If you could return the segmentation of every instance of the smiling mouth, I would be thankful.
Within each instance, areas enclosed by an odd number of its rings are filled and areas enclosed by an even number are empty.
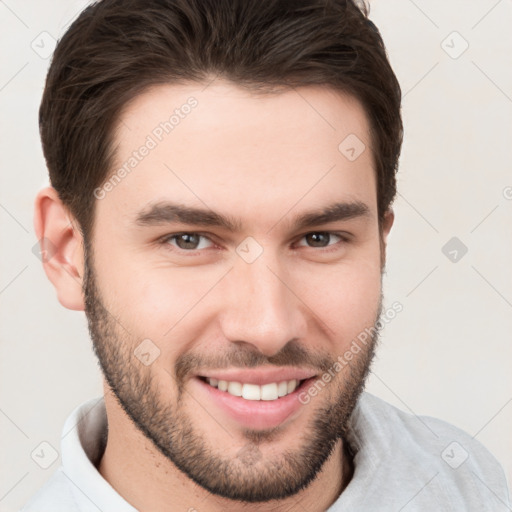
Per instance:
[[[262,385],[243,383],[236,381],[219,380],[219,379],[204,377],[198,377],[204,382],[212,387],[236,397],[240,397],[246,400],[255,401],[261,400],[266,401],[274,401],[284,397],[296,391],[307,379],[300,380],[294,379],[283,381],[270,383]]]

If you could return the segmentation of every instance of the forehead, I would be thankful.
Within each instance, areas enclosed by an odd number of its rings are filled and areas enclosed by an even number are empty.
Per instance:
[[[116,156],[110,188],[98,209],[122,206],[123,217],[133,217],[144,205],[161,200],[169,200],[211,208],[218,212],[246,214],[252,217],[265,203],[274,214],[283,213],[299,203],[315,207],[337,200],[360,200],[376,208],[376,184],[368,122],[363,106],[352,97],[326,87],[310,86],[268,94],[257,94],[221,80],[210,84],[162,85],[154,87],[141,94],[126,106],[120,117],[115,133]]]

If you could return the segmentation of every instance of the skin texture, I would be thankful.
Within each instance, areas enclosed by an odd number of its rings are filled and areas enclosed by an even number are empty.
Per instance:
[[[306,87],[270,95],[256,95],[219,79],[210,84],[162,85],[144,92],[126,107],[116,128],[116,169],[120,168],[172,112],[193,97],[198,103],[124,178],[96,201],[95,229],[86,251],[77,225],[52,188],[43,189],[36,198],[35,223],[38,238],[51,240],[55,251],[43,264],[63,307],[86,311],[94,347],[105,376],[104,386],[109,428],[108,444],[98,470],[122,496],[140,511],[181,510],[221,511],[240,510],[240,500],[245,500],[244,510],[325,510],[349,482],[354,467],[343,441],[344,430],[368,372],[376,342],[375,338],[313,399],[273,429],[243,427],[206,397],[195,376],[218,368],[307,368],[320,377],[364,329],[374,326],[380,315],[385,244],[394,216],[389,210],[379,233],[375,176],[367,120],[362,106],[352,98],[324,87]],[[136,215],[163,200],[221,213],[240,223],[238,231],[175,222],[145,226],[136,224]],[[294,217],[335,202],[364,202],[369,214],[297,230]],[[351,133],[366,145],[366,150],[352,162],[337,147]],[[143,340],[151,340],[150,349],[159,356],[149,365],[143,364],[133,353]],[[263,251],[249,263],[237,249],[250,236],[251,252]],[[185,240],[168,236],[184,232],[203,236]],[[310,236],[328,231],[332,236]],[[347,235],[346,242],[333,233]]]

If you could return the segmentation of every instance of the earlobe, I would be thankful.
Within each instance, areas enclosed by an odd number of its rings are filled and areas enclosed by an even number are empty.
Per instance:
[[[55,287],[59,302],[68,309],[80,311],[84,310],[84,300],[82,290],[84,267],[83,238],[77,223],[60,199],[55,189],[51,187],[46,187],[37,194],[34,206],[34,224],[35,232],[40,244],[41,258],[46,275]]]
[[[382,229],[382,235],[384,243],[388,242],[387,241],[387,238],[394,222],[394,211],[390,208],[389,208],[384,215],[384,217]]]
[[[386,260],[387,240],[390,231],[394,222],[394,211],[390,208],[385,212],[380,231],[380,243],[381,265],[381,272],[383,272],[385,267]]]

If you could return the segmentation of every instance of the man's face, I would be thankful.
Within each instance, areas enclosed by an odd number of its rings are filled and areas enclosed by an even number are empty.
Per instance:
[[[86,310],[94,346],[107,381],[128,417],[175,466],[209,491],[233,499],[258,502],[293,495],[314,478],[342,435],[370,367],[375,338],[339,371],[336,366],[359,333],[375,325],[381,309],[381,258],[375,177],[368,126],[362,107],[355,100],[325,88],[305,88],[259,97],[220,80],[210,85],[159,86],[137,97],[122,114],[116,133],[116,170],[124,165],[127,170],[96,202],[96,215],[85,279]],[[304,406],[298,398],[329,369],[335,376]],[[308,220],[305,213],[318,213],[341,202],[337,215]],[[162,124],[192,96],[194,107],[181,109],[167,134]],[[171,205],[203,210],[206,215],[178,214]],[[217,222],[221,217],[229,220],[230,226]]]

